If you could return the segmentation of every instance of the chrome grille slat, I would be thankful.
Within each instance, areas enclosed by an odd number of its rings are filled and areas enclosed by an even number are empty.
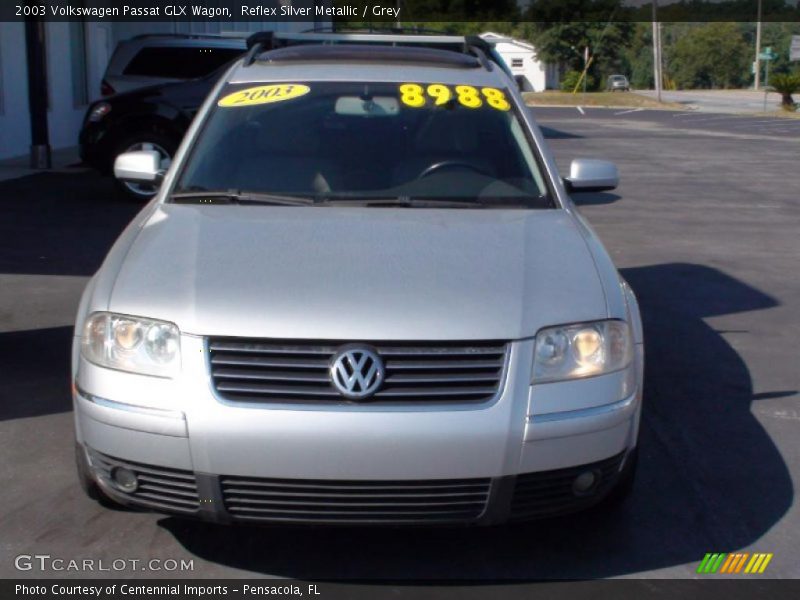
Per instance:
[[[126,467],[139,473],[143,473],[194,482],[195,479],[192,473],[175,469],[156,467],[139,463],[108,457],[97,452],[93,452],[93,457],[97,458],[110,468],[117,466]]]
[[[428,493],[398,492],[394,494],[380,493],[353,493],[327,492],[326,497],[337,500],[342,499],[360,498],[379,499],[422,499],[441,500],[445,501],[451,498],[473,498],[480,501],[482,495],[482,491],[468,493]],[[234,494],[245,494],[249,496],[280,499],[287,498],[311,498],[318,497],[319,493],[308,492],[260,490],[250,490],[242,488],[230,488],[229,493]]]
[[[330,366],[335,353],[344,345],[355,343],[351,341],[279,340],[231,338],[210,338],[208,342],[211,375],[215,390],[223,399],[244,402],[308,403],[351,404],[331,383]],[[485,402],[495,397],[500,389],[507,359],[507,343],[498,341],[420,342],[376,342],[365,341],[365,345],[374,349],[384,361],[385,377],[382,386],[369,398],[361,403],[417,404],[426,402],[465,403]]]
[[[328,369],[328,363],[327,359],[285,359],[243,355],[223,354],[218,354],[213,357],[212,362],[214,364],[237,366],[282,367],[281,368],[316,369]]]
[[[224,486],[241,486],[249,488],[267,487],[291,490],[296,489],[310,490],[316,493],[321,493],[340,490],[373,491],[395,490],[400,492],[410,490],[428,491],[471,490],[482,490],[484,486],[483,480],[447,480],[443,482],[438,480],[414,482],[414,486],[410,489],[407,482],[401,481],[358,482],[315,480],[299,480],[223,478],[220,483]]]
[[[332,354],[337,350],[337,345],[324,346],[314,345],[303,346],[293,345],[271,344],[236,342],[221,342],[215,341],[210,344],[209,348],[213,351],[227,351],[278,354]]]
[[[194,499],[187,499],[170,494],[165,494],[146,491],[136,491],[133,495],[138,498],[150,499],[167,504],[172,504],[181,505],[188,508],[196,507],[198,502]]]
[[[386,389],[375,394],[376,398],[401,397],[448,396],[470,396],[474,395],[487,396],[493,393],[496,388],[492,387],[465,387],[432,388]]]
[[[430,369],[453,370],[467,370],[471,369],[502,368],[504,361],[501,359],[492,361],[482,361],[453,360],[443,361],[423,361],[419,360],[402,362],[394,360],[385,361],[387,370],[425,370]]]
[[[441,356],[445,355],[449,356],[472,355],[502,354],[506,351],[504,346],[477,347],[467,346],[460,347],[448,346],[439,347],[435,346],[402,347],[378,345],[374,345],[381,355],[386,356]]]
[[[247,498],[239,498],[236,503],[249,505],[291,507],[334,507],[343,509],[347,507],[357,508],[374,507],[376,503],[368,502],[345,502],[328,498],[324,498],[316,501],[307,499],[300,500],[287,498],[279,499]],[[437,505],[458,506],[464,505],[479,506],[483,505],[480,499],[474,500],[461,500],[451,499],[431,500],[427,502],[400,502],[386,498],[381,507],[385,509],[421,507],[436,507]]]
[[[247,384],[239,383],[224,382],[217,385],[218,391],[222,391],[258,394],[279,396],[284,395],[315,395],[326,396],[335,398],[339,396],[338,392],[332,388],[325,389],[306,386],[287,386],[252,383]]]
[[[396,511],[386,512],[364,511],[336,511],[330,510],[309,515],[307,512],[256,508],[244,509],[240,507],[234,507],[229,510],[238,519],[252,521],[288,521],[323,522],[345,520],[357,523],[362,522],[373,523],[377,521],[384,521],[388,523],[393,523],[405,521],[444,523],[453,521],[462,522],[469,522],[475,520],[474,511],[455,511],[451,510],[429,511]]]
[[[329,378],[326,373],[304,373],[280,371],[253,370],[233,369],[224,368],[215,370],[215,375],[220,378],[231,379],[280,381],[310,382],[315,383],[329,383]]]
[[[141,483],[138,488],[142,492],[147,492],[166,495],[184,497],[190,499],[196,499],[197,495],[197,491],[191,491],[176,489],[169,487],[145,483]]]
[[[181,480],[171,480],[163,478],[150,476],[146,474],[140,473],[138,477],[140,481],[154,484],[155,485],[166,485],[173,487],[189,490],[196,490],[196,484]]]
[[[490,479],[409,481],[347,481],[259,479],[223,476],[220,481],[225,508],[234,519],[272,521],[318,522],[322,521],[385,522],[409,521],[436,522],[471,521],[479,517],[485,509],[489,495]]]
[[[497,372],[481,372],[467,374],[457,373],[453,374],[449,373],[444,373],[438,374],[434,373],[412,374],[398,374],[387,377],[386,384],[390,385],[395,383],[399,384],[404,383],[454,383],[480,381],[495,381],[497,378]]]

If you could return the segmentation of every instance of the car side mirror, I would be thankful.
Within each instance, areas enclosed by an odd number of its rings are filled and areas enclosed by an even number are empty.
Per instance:
[[[158,152],[154,151],[133,151],[121,154],[116,157],[114,164],[114,175],[118,180],[130,182],[158,184],[163,176],[160,166],[161,158]]]
[[[618,186],[619,180],[618,168],[612,163],[608,161],[592,159],[576,159],[571,162],[570,169],[570,175],[563,180],[568,192],[598,192],[612,190]]]

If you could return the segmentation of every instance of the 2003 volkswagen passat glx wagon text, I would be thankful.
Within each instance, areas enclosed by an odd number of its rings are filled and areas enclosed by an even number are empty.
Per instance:
[[[144,151],[119,155],[114,168],[119,179],[162,183],[160,191],[121,235],[83,295],[76,323],[72,371],[79,475],[84,488],[94,498],[224,522],[411,524],[492,524],[564,513],[623,497],[633,483],[642,395],[643,346],[638,304],[596,236],[577,212],[567,193],[614,188],[618,180],[615,166],[598,160],[576,160],[563,181],[529,111],[490,46],[461,37],[396,37],[362,34],[288,34],[252,38],[250,53],[229,68],[202,106],[166,174],[158,173],[158,155]]]

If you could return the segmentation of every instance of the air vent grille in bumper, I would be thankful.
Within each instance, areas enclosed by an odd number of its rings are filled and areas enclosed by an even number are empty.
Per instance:
[[[595,504],[611,489],[618,479],[620,466],[624,456],[624,452],[608,459],[594,463],[575,467],[542,472],[519,475],[516,479],[510,518],[519,520],[553,516],[581,510]],[[578,495],[573,490],[573,484],[578,475],[592,470],[599,478],[595,487],[588,493]]]
[[[112,470],[116,467],[123,467],[135,473],[138,484],[133,492],[125,493],[112,484],[115,490],[129,497],[133,503],[168,512],[193,513],[199,509],[199,499],[194,472],[150,465],[119,459],[102,454],[94,450],[90,450],[91,463],[103,478],[112,481]]]
[[[226,509],[235,520],[273,521],[277,522],[402,523],[470,522],[478,518],[484,511],[488,500],[491,479],[399,481],[349,481],[285,479],[264,479],[224,476],[220,480]]]
[[[349,342],[289,340],[255,340],[236,338],[211,338],[209,342],[211,373],[215,390],[222,398],[238,401],[293,403],[298,402],[346,402],[345,398],[332,386],[329,373],[332,358],[339,348]],[[385,365],[385,380],[375,394],[365,401],[375,403],[456,402],[484,402],[496,396],[501,384],[507,358],[507,343],[500,341],[462,342],[373,342],[368,345],[377,351]]]

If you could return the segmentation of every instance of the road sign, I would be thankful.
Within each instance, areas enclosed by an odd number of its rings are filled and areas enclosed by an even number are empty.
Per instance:
[[[777,58],[777,54],[773,52],[771,47],[766,47],[763,52],[759,53],[759,60],[769,61],[773,60]]]
[[[790,61],[800,61],[800,35],[794,35],[791,40],[790,53]]]

